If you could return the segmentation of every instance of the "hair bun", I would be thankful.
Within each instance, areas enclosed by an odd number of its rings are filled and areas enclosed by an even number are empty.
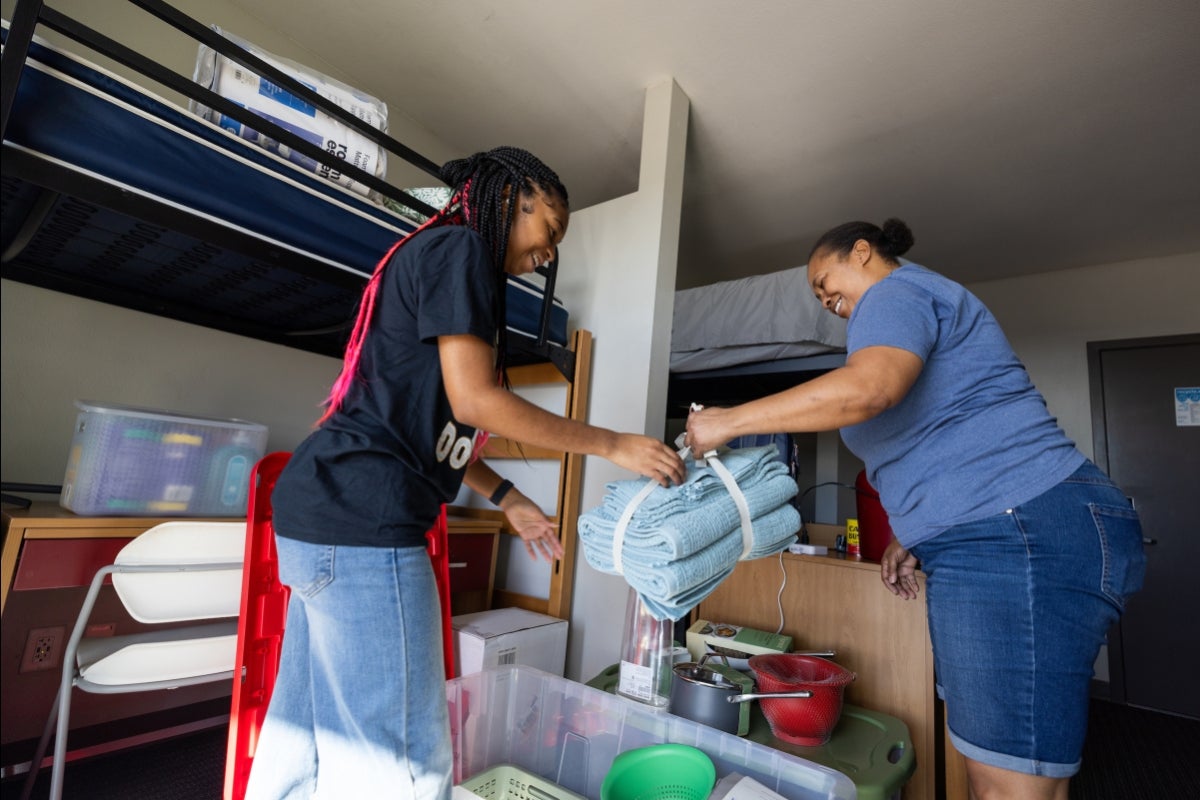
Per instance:
[[[913,245],[915,241],[912,231],[902,220],[895,218],[888,218],[881,227],[883,240],[888,243],[887,252],[892,257],[900,256],[906,253]]]

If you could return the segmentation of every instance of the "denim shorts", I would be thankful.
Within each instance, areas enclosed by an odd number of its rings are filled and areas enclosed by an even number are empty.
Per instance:
[[[951,740],[964,756],[983,763],[1028,774],[1060,778],[1077,773],[1086,730],[1090,682],[1098,652],[1129,595],[1141,587],[1145,564],[1140,523],[1126,496],[1089,460],[1067,479],[1036,498],[993,517],[955,526],[912,548],[927,576],[927,604],[939,696],[945,701]]]

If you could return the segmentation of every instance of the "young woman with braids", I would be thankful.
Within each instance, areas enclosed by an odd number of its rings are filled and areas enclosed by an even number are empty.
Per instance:
[[[909,600],[917,595],[917,563],[927,575],[927,608],[939,694],[945,699],[951,739],[965,758],[973,798],[1068,799],[1068,778],[1078,770],[1086,726],[1090,679],[1098,651],[1129,595],[1140,587],[1144,570],[1140,522],[1123,493],[1077,449],[1058,426],[990,312],[963,287],[920,266],[898,260],[914,243],[905,223],[892,219],[881,226],[855,221],[829,230],[813,246],[807,269],[809,284],[823,306],[848,321],[846,366],[786,391],[732,408],[706,408],[689,416],[686,439],[693,452],[704,452],[740,435],[838,429],[848,447],[865,462],[871,484],[878,490],[896,536],[882,558],[881,576],[886,589]]]
[[[505,388],[504,305],[506,275],[524,275],[553,260],[569,224],[568,193],[555,173],[526,151],[504,147],[445,164],[441,177],[453,190],[447,206],[383,257],[364,292],[343,365],[316,430],[297,447],[273,492],[274,523],[281,581],[292,588],[280,666],[254,762],[246,797],[261,800],[300,797],[395,797],[440,800],[450,797],[452,764],[445,699],[439,602],[424,538],[445,502],[453,500],[463,482],[499,506],[534,558],[552,559],[563,552],[554,526],[531,500],[475,457],[486,431],[531,445],[597,455],[664,484],[682,481],[685,467],[672,448],[650,437],[618,433],[562,418],[529,403]]]

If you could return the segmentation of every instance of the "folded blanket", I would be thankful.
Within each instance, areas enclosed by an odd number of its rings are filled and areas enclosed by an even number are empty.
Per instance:
[[[655,487],[636,508],[625,529],[619,573],[613,560],[613,539],[619,521],[632,500],[649,485],[647,480],[611,482],[602,504],[580,516],[579,533],[586,561],[599,571],[623,575],[657,619],[680,618],[715,589],[732,572],[743,551],[742,519],[733,496],[715,471],[705,464],[689,464],[687,479],[679,486]],[[778,553],[795,540],[801,516],[788,502],[798,490],[785,465],[777,460],[777,447],[768,446],[731,451],[721,456],[721,463],[734,477],[748,507],[751,524],[750,548],[745,558],[758,558]]]
[[[708,546],[742,523],[736,503],[723,482],[711,466],[689,462],[686,480],[678,486],[656,487],[638,506],[627,527],[623,546],[644,558],[652,558],[658,563],[687,556]],[[751,519],[781,506],[796,495],[797,488],[786,467],[777,457],[777,448],[769,445],[732,451],[722,455],[721,462],[734,478],[745,497]],[[647,485],[648,479],[611,482],[601,505],[579,517],[579,531],[584,541],[606,542],[610,548],[616,525],[630,503]]]
[[[724,569],[733,569],[742,552],[742,529],[737,525],[710,545],[684,558],[649,559],[626,546],[622,559],[623,572],[629,583],[640,590],[661,598],[676,596],[703,583]],[[800,515],[792,506],[783,504],[767,514],[753,518],[753,545],[746,559],[759,558],[779,552],[794,541],[800,526]],[[585,557],[589,564],[600,571],[616,573],[612,557],[611,538],[602,542],[581,538]]]
[[[680,619],[714,591],[719,584],[734,571],[741,549],[740,530],[728,535],[718,543],[687,559],[663,565],[636,564],[624,557],[626,582],[637,591],[648,610],[657,619]],[[763,528],[781,533],[780,537],[773,544],[759,543],[746,558],[757,558],[776,554],[796,540],[795,532],[800,526],[799,513],[788,506],[777,510],[778,520],[763,519]],[[585,545],[584,554],[589,564],[601,571],[612,573],[611,549],[591,551]],[[759,520],[755,520],[755,530],[759,528]]]
[[[678,620],[685,616],[702,601],[710,595],[734,570],[732,565],[703,583],[677,596],[666,598],[659,598],[629,583],[638,593],[641,601],[654,618],[661,620],[669,619]]]
[[[638,509],[638,514],[649,514],[662,506],[667,513],[676,513],[680,502],[692,503],[714,494],[726,493],[727,489],[715,471],[706,464],[686,459],[687,474],[683,483],[666,487],[659,487],[646,498]],[[764,472],[773,473],[781,470],[786,473],[786,466],[778,459],[779,451],[773,444],[727,451],[721,455],[721,462],[743,490],[765,478]],[[616,481],[605,485],[608,492],[603,501],[604,506],[616,509],[618,515],[632,498],[644,487],[648,479]]]
[[[741,521],[734,499],[717,479],[720,490],[699,501],[690,501],[678,496],[651,509],[643,510],[658,495],[673,490],[655,490],[633,515],[625,531],[623,567],[631,561],[661,564],[687,557],[705,549],[733,531],[741,542]],[[753,540],[760,541],[758,518],[780,507],[791,508],[787,503],[797,492],[796,484],[782,464],[774,462],[779,469],[763,470],[766,479],[756,483],[738,482],[751,512]],[[613,493],[598,507],[580,516],[578,530],[585,547],[607,548],[611,562],[613,535],[618,521],[628,502],[613,501],[613,497],[624,495]],[[799,529],[799,519],[796,513],[796,524],[789,533]]]

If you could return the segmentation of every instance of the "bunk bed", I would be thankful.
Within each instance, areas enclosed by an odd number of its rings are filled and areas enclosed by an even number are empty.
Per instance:
[[[400,205],[426,217],[437,211],[423,201],[106,36],[34,0],[19,0],[4,35],[2,104],[3,174],[0,274],[5,278],[334,357],[340,357],[364,283],[389,245],[416,228],[417,220],[389,209]],[[438,165],[323,98],[290,75],[159,0],[127,0],[170,26],[318,108],[437,180]],[[551,362],[566,376],[574,374],[565,309],[554,297],[555,264],[536,282],[511,279],[508,292],[510,349],[514,363]],[[371,198],[347,189],[239,137],[115,73],[34,36],[48,29],[187,99],[240,122],[368,188]]]
[[[845,364],[846,322],[823,309],[809,288],[804,265],[765,274],[676,291],[668,390],[668,417],[683,417],[692,403],[723,406],[734,405],[783,390]]]

